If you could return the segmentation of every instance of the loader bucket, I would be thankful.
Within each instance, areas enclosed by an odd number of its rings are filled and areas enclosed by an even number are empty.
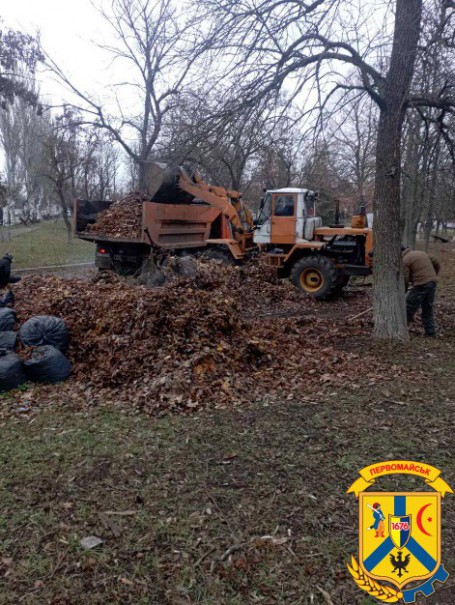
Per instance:
[[[145,176],[148,194],[151,196],[153,202],[174,204],[191,202],[193,198],[186,193],[182,191],[178,185],[178,181],[181,171],[180,167],[157,162],[150,162],[146,167]]]

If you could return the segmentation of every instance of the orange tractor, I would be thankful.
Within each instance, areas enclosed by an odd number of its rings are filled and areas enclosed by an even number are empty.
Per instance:
[[[352,225],[348,227],[338,224],[323,228],[321,218],[316,216],[316,193],[307,189],[289,188],[267,191],[261,201],[259,214],[254,221],[250,211],[243,201],[239,192],[206,184],[197,172],[191,177],[182,167],[175,171],[163,164],[152,163],[149,168],[147,181],[150,201],[143,202],[141,238],[114,238],[86,231],[87,225],[96,222],[98,212],[109,207],[112,202],[74,201],[74,230],[77,237],[97,243],[96,264],[100,269],[111,269],[125,273],[137,273],[146,259],[153,253],[169,250],[178,255],[194,254],[239,263],[247,262],[252,254],[261,251],[269,264],[277,269],[280,276],[289,278],[295,286],[319,299],[327,299],[341,291],[351,276],[366,276],[372,273],[372,230],[366,227],[366,216],[364,210],[352,218]]]

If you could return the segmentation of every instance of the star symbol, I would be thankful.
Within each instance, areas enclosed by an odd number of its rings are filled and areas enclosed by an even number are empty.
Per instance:
[[[432,518],[430,517],[428,517],[427,521],[430,522],[432,522]]]

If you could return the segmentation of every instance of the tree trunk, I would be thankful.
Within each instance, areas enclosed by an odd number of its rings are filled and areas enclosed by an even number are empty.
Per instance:
[[[137,165],[138,187],[140,191],[147,192],[147,169],[149,162],[148,160],[142,160],[137,163]]]
[[[439,145],[439,139],[436,143],[436,147],[432,164],[430,164],[429,169],[431,172],[431,177],[428,186],[428,207],[427,218],[424,233],[425,249],[428,253],[430,239],[434,224],[435,216],[435,209],[437,181],[439,165],[440,143]]]
[[[60,204],[61,210],[61,215],[65,224],[67,232],[67,240],[70,244],[72,237],[72,227],[71,222],[68,216],[68,209],[63,188],[63,186],[58,185],[58,196]]]
[[[418,194],[419,182],[419,171],[420,149],[417,137],[417,127],[413,115],[409,121],[409,126],[408,135],[406,143],[406,155],[404,159],[404,172],[402,182],[402,221],[404,221],[403,242],[406,247],[414,248],[416,241],[418,224],[421,216],[421,205]]]
[[[375,186],[374,251],[374,303],[375,337],[406,340],[408,336],[405,307],[405,296],[400,247],[400,208],[399,204],[400,190],[400,139],[402,121],[401,110],[381,111],[377,145],[377,168]]]
[[[405,101],[412,80],[421,22],[422,0],[397,0],[394,35],[390,66],[384,82],[377,140],[374,209],[374,307],[375,337],[383,339],[405,340],[409,338],[406,319],[404,284],[400,246],[400,189],[402,128],[405,114]]]
[[[428,209],[426,221],[424,225],[424,247],[426,252],[428,252],[430,239],[432,230],[433,230],[433,210],[431,204]]]
[[[71,244],[72,236],[72,227],[71,222],[68,217],[67,209],[66,208],[62,208],[62,217],[64,221],[67,233],[67,242]]]

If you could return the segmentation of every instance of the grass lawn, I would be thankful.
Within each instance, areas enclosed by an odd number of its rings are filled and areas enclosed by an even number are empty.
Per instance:
[[[10,252],[14,257],[13,269],[27,268],[74,263],[90,262],[94,260],[94,244],[73,238],[68,244],[66,229],[63,221],[48,221],[32,226],[32,230],[37,226],[36,230],[15,235],[7,242],[6,228],[0,227],[0,239],[1,253]],[[2,231],[4,240],[2,241]],[[19,227],[16,231],[20,231]]]
[[[347,388],[322,400],[280,402],[229,411],[206,412],[192,417],[147,418],[113,409],[79,413],[65,412],[65,402],[23,416],[13,399],[4,396],[0,463],[3,467],[0,482],[0,573],[2,585],[0,604],[25,603],[76,604],[80,603],[241,605],[248,603],[299,605],[314,604],[372,605],[375,601],[361,593],[347,573],[345,563],[357,550],[357,500],[344,492],[364,465],[386,459],[420,459],[441,468],[448,483],[455,484],[453,420],[455,393],[455,367],[450,338],[433,341],[416,338],[410,365],[420,358],[421,368],[434,378],[426,384],[409,384],[401,378],[376,392]],[[449,572],[455,569],[455,496],[446,497],[443,508],[443,560]],[[431,602],[437,605],[452,605],[455,599],[455,583],[451,577]],[[378,489],[423,489],[420,480],[378,481]],[[79,541],[86,536],[99,536],[105,543],[92,550],[83,550]],[[393,363],[411,352],[409,346],[381,352]]]
[[[454,428],[455,394],[454,324],[447,319],[447,329],[441,338],[429,339],[414,335],[410,343],[392,346],[352,343],[373,348],[382,359],[404,371],[385,384],[378,379],[377,387],[363,387],[361,366],[357,382],[319,397],[300,396],[295,399],[157,419],[117,407],[71,412],[57,394],[48,406],[20,409],[14,395],[4,395],[0,405],[0,604],[51,605],[254,605],[373,605],[378,602],[359,589],[346,570],[346,563],[358,550],[357,499],[345,491],[358,477],[358,469],[378,461],[396,459],[424,461],[441,469],[443,478],[455,488]],[[455,601],[455,496],[449,494],[443,501],[442,561],[452,577],[431,598],[417,600],[418,605],[452,605]],[[377,481],[377,490],[426,490],[423,482],[408,476]],[[450,303],[455,282],[452,265],[445,261],[439,297],[441,307]],[[92,535],[104,542],[91,550],[84,549],[80,541]],[[409,369],[420,371],[418,381],[406,379]]]

